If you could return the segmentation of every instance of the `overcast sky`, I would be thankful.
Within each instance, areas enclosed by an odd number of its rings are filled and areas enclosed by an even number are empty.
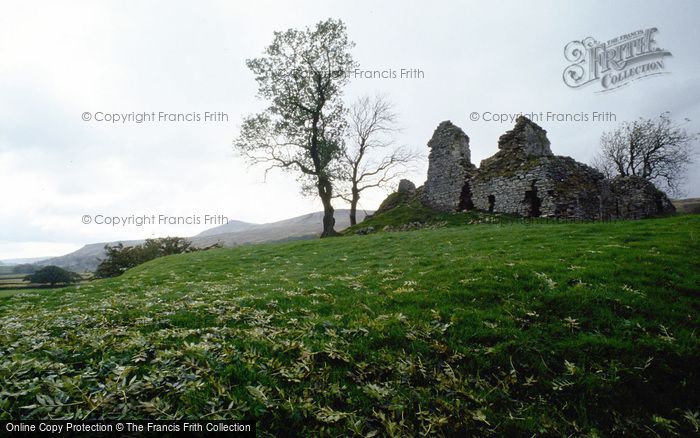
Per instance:
[[[686,128],[700,132],[699,2],[636,1],[418,2],[391,2],[175,1],[147,2],[2,2],[0,17],[0,259],[61,255],[88,243],[171,235],[195,235],[208,225],[121,227],[81,223],[83,215],[127,216],[132,215],[203,216],[207,214],[260,223],[275,221],[322,209],[318,200],[301,197],[293,175],[271,173],[265,182],[262,168],[249,168],[231,147],[242,117],[265,107],[256,97],[256,86],[244,60],[260,55],[276,30],[305,27],[330,17],[343,19],[356,46],[353,53],[363,70],[421,69],[423,79],[355,79],[346,89],[346,100],[381,92],[395,102],[403,129],[397,141],[426,155],[409,176],[418,186],[424,182],[427,166],[427,142],[440,121],[451,120],[469,135],[474,164],[496,152],[498,137],[513,124],[483,121],[483,112],[614,113],[617,121],[543,122],[555,153],[589,163],[598,146],[601,133],[624,121],[670,111],[675,120],[691,119]],[[608,93],[597,93],[599,85],[571,89],[562,82],[562,72],[570,63],[563,57],[566,43],[591,36],[601,42],[641,29],[657,27],[656,45],[673,53],[663,60],[668,74],[653,76]],[[229,122],[112,123],[82,120],[82,113],[155,112],[177,113],[225,112]],[[700,197],[700,164],[691,166],[686,195]],[[361,207],[375,209],[387,193],[380,190],[363,197]],[[469,120],[474,111],[481,120]]]

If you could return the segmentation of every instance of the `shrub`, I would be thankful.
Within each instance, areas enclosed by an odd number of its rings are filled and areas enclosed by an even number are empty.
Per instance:
[[[24,280],[31,283],[42,284],[49,284],[54,287],[57,284],[69,284],[78,282],[82,279],[79,274],[65,270],[57,266],[45,266],[32,274],[26,276]]]
[[[191,246],[191,242],[183,238],[177,237],[165,237],[167,238],[147,239],[143,244],[125,247],[122,243],[113,246],[105,245],[106,259],[101,262],[95,273],[96,278],[105,278],[118,276],[127,270],[141,264],[159,257],[170,255],[196,251],[200,250]],[[213,247],[220,246],[215,244]],[[202,249],[209,249],[210,247]]]

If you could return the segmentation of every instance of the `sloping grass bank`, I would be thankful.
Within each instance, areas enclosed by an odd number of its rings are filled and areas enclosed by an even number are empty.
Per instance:
[[[698,394],[700,258],[700,216],[682,216],[653,220],[607,223],[479,225],[214,250],[155,259],[116,278],[43,293],[22,293],[0,299],[0,418],[256,418],[260,432],[273,434],[444,435],[686,435],[698,432],[700,398]]]

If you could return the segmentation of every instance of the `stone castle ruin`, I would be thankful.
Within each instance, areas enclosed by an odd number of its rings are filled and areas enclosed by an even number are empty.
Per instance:
[[[453,212],[473,209],[501,213],[515,214],[525,217],[543,217],[573,219],[638,219],[675,212],[675,209],[665,194],[648,181],[637,177],[619,177],[609,180],[596,170],[571,158],[553,154],[545,130],[522,115],[517,120],[514,128],[499,137],[497,154],[482,161],[478,168],[471,163],[469,138],[460,128],[448,121],[440,123],[428,144],[430,149],[428,175],[422,194],[423,204],[441,211]]]

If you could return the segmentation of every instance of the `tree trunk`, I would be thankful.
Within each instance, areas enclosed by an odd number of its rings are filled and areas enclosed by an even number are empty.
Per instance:
[[[324,208],[323,227],[323,231],[320,238],[329,237],[340,235],[334,229],[335,222],[334,215],[334,210],[331,204],[333,187],[330,179],[325,173],[326,169],[322,167],[319,150],[318,123],[320,119],[322,104],[317,111],[313,118],[311,144],[309,152],[314,165],[318,193]]]
[[[323,227],[323,231],[320,238],[336,236],[339,235],[334,228],[335,223],[333,207],[331,203],[332,195],[332,186],[329,180],[326,178],[319,177],[318,186],[318,192],[324,208]]]
[[[354,188],[353,187],[352,194],[352,198],[350,204],[350,211],[349,215],[350,219],[350,224],[351,226],[356,225],[357,221],[356,218],[356,214],[357,206],[359,199],[359,192]]]
[[[356,203],[352,202],[351,203],[349,216],[350,220],[350,224],[351,226],[356,225],[357,221],[356,220]]]

